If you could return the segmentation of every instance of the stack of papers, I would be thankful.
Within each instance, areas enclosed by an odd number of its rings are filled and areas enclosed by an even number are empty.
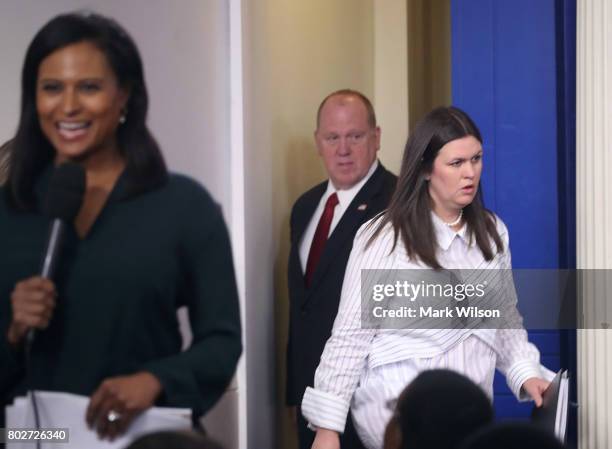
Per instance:
[[[559,371],[543,395],[543,404],[540,408],[534,407],[532,414],[532,421],[554,433],[560,441],[565,442],[567,425],[569,396],[569,379],[566,371]]]
[[[188,429],[192,428],[191,409],[154,407],[147,410],[134,419],[126,433],[112,442],[105,440],[100,440],[95,432],[89,429],[85,420],[86,409],[89,403],[89,397],[57,392],[35,391],[40,420],[40,428],[49,429],[69,429],[69,444],[47,443],[41,442],[41,449],[123,449],[135,439],[144,434],[161,430],[171,430]],[[36,427],[32,407],[32,403],[29,397],[21,397],[16,399],[12,405],[6,408],[6,427],[11,429],[22,428],[27,428],[31,429]],[[7,449],[33,449],[32,441],[21,443],[7,443]]]

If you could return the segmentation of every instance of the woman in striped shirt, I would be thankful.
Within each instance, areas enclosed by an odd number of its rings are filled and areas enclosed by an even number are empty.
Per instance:
[[[392,413],[388,405],[419,372],[429,369],[446,368],[462,373],[479,385],[492,398],[493,378],[496,367],[504,374],[513,393],[521,400],[532,398],[539,406],[552,373],[540,365],[538,349],[528,342],[512,297],[503,294],[506,310],[513,309],[520,325],[500,326],[496,329],[478,329],[473,326],[438,325],[433,328],[414,326],[392,329],[383,325],[366,325],[362,320],[362,270],[464,269],[469,270],[511,269],[508,231],[502,220],[483,207],[479,183],[482,170],[482,140],[479,130],[465,112],[453,107],[442,107],[432,111],[417,124],[406,145],[397,187],[388,210],[362,227],[356,236],[345,275],[339,311],[316,373],[314,388],[307,389],[302,402],[302,412],[317,433],[312,449],[339,448],[338,434],[343,431],[349,406],[360,438],[369,449],[382,448],[385,427]]]

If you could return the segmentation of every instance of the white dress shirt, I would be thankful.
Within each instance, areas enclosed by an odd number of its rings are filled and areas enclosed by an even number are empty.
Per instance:
[[[299,252],[302,269],[305,272],[308,257],[309,253],[317,226],[325,207],[327,200],[334,192],[337,193],[339,202],[335,209],[328,236],[329,237],[355,197],[361,189],[370,178],[378,166],[378,162],[376,159],[363,179],[350,188],[345,190],[337,190],[329,179],[326,191],[322,196],[317,207],[310,220],[301,239]]]
[[[388,224],[369,247],[364,249],[373,231],[368,222],[361,227],[356,236],[345,274],[339,309],[330,338],[327,342],[315,375],[314,388],[307,388],[302,403],[302,412],[312,426],[343,432],[347,413],[350,405],[357,432],[368,449],[382,449],[385,427],[393,411],[387,404],[397,398],[406,385],[423,370],[438,368],[452,369],[467,376],[492,397],[494,372],[497,367],[506,377],[510,389],[520,400],[527,399],[521,392],[521,385],[531,377],[553,378],[554,374],[540,365],[538,348],[528,342],[526,331],[521,329],[370,329],[361,327],[361,269],[407,269],[428,268],[421,263],[410,259],[400,237],[393,252],[393,230]],[[465,226],[456,233],[432,213],[432,219],[438,242],[437,258],[442,267],[459,269],[490,268],[511,268],[508,231],[501,219],[497,218],[497,230],[504,244],[504,251],[496,254],[492,261],[486,261],[475,242],[469,243]]]

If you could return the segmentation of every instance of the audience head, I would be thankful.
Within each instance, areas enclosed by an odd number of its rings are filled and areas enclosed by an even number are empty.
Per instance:
[[[317,126],[315,132],[315,139],[319,154],[323,160],[328,175],[335,188],[341,190],[350,189],[365,177],[376,158],[376,154],[380,147],[380,129],[376,124],[376,118],[371,102],[362,93],[349,89],[345,89],[334,92],[326,97],[320,104],[317,114]]]
[[[552,434],[545,430],[528,423],[504,423],[490,426],[483,429],[469,437],[460,448],[463,449],[563,449],[567,447],[562,443]]]
[[[383,440],[383,449],[400,449],[402,444],[400,427],[398,418],[397,414],[394,414],[389,421],[386,426]]]
[[[160,431],[145,435],[133,441],[126,449],[223,449],[220,445],[208,438],[198,433],[191,431]]]
[[[432,370],[422,372],[408,385],[399,397],[396,408],[396,418],[401,442],[400,449],[455,449],[468,435],[493,421],[493,410],[490,400],[483,390],[465,376],[449,370]],[[390,438],[394,432],[390,430]]]

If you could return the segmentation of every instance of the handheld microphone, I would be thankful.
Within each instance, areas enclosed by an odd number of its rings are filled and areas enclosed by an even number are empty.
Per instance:
[[[66,226],[74,220],[81,207],[85,190],[85,172],[80,165],[73,163],[64,163],[55,168],[50,180],[46,197],[42,209],[44,214],[51,219],[50,228],[42,263],[41,276],[48,279],[53,279],[62,247],[62,241]],[[30,328],[26,335],[25,347],[26,377],[28,383],[32,384],[31,351],[35,335],[35,328]],[[40,430],[40,419],[35,392],[30,386],[30,399],[32,404],[36,429]],[[40,448],[40,441],[37,441],[37,448]]]
[[[54,278],[62,246],[64,233],[67,225],[73,222],[81,207],[85,189],[85,173],[82,167],[75,163],[68,162],[60,165],[55,168],[50,180],[47,194],[43,207],[43,213],[51,219],[50,227],[40,273],[42,277],[49,279]],[[30,346],[35,336],[35,329],[30,328],[27,335],[27,342]]]

